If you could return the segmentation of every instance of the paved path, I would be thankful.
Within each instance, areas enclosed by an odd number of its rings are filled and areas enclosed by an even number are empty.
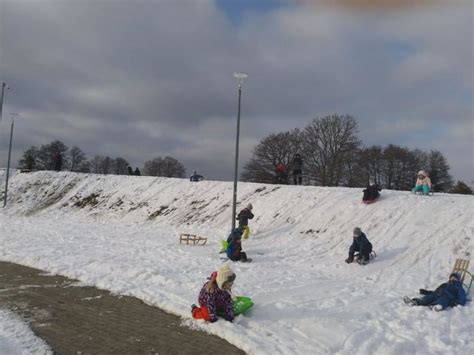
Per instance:
[[[125,296],[114,296],[110,292],[92,287],[79,287],[75,285],[76,281],[61,276],[48,274],[42,271],[11,263],[0,261],[0,306],[14,311],[30,321],[32,330],[41,338],[46,341],[56,354],[237,354],[245,353],[218,337],[180,326],[181,318],[167,313],[155,307],[148,306],[137,298]]]

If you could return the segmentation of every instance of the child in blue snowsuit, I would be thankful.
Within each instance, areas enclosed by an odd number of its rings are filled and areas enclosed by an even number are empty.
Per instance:
[[[242,252],[241,240],[243,233],[242,227],[237,227],[231,232],[227,240],[228,246],[226,250],[226,253],[229,259],[233,261],[238,261],[247,262],[247,256],[245,252]]]
[[[422,306],[429,306],[433,308],[437,311],[441,311],[449,307],[453,307],[457,305],[461,305],[464,306],[466,302],[466,296],[459,273],[452,273],[449,278],[449,281],[440,285],[435,291],[420,289],[420,293],[424,296],[420,298],[406,299],[405,301],[411,305]]]
[[[372,251],[372,244],[368,240],[366,236],[359,227],[356,227],[353,232],[353,242],[349,250],[349,255],[347,259],[346,258],[346,263],[352,263],[354,260],[354,256],[355,252],[359,252],[357,262],[362,265],[366,265],[370,260],[370,254]]]

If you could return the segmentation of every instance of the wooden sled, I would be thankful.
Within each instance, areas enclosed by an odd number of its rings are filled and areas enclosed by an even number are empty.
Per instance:
[[[184,233],[180,234],[180,240],[179,238],[180,244],[193,245],[205,245],[207,242],[207,238],[206,238],[191,234],[187,234]]]
[[[469,294],[473,281],[473,276],[468,270],[469,264],[469,260],[461,259],[456,259],[455,264],[452,272],[455,273],[453,272],[459,273],[461,277],[461,281],[466,289],[466,294]],[[468,284],[468,282],[466,278],[467,275],[470,279]]]

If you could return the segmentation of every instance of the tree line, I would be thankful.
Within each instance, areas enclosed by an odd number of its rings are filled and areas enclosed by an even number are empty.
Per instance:
[[[357,121],[351,115],[332,115],[312,120],[304,129],[296,129],[289,131],[271,134],[264,138],[255,146],[250,160],[244,165],[241,180],[250,182],[271,183],[275,182],[275,167],[280,163],[285,164],[291,174],[295,154],[299,153],[303,159],[303,172],[304,180],[307,185],[328,186],[363,187],[372,181],[387,189],[402,190],[410,190],[414,184],[417,172],[422,169],[428,172],[432,182],[434,191],[444,192],[469,193],[470,189],[462,182],[458,182],[453,189],[453,180],[449,172],[450,168],[446,159],[441,152],[434,150],[427,152],[420,149],[411,149],[392,144],[383,147],[377,145],[365,147],[358,135],[359,134]]]
[[[131,167],[129,162],[124,158],[120,157],[112,158],[108,156],[96,155],[91,159],[87,158],[85,153],[80,148],[76,146],[69,148],[63,142],[56,140],[40,147],[32,146],[25,151],[18,163],[18,168],[25,170],[59,170],[86,173],[108,174],[121,175],[130,175]],[[140,175],[183,178],[187,175],[183,164],[173,157],[167,156],[165,157],[157,157],[145,163]],[[57,163],[58,155],[61,159],[60,170]]]

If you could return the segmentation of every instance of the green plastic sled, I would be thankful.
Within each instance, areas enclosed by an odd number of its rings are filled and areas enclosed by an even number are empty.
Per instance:
[[[221,251],[226,251],[228,247],[228,244],[226,240],[221,240],[221,249],[222,247]]]
[[[236,316],[244,313],[252,307],[253,305],[251,298],[243,296],[238,296],[234,298],[233,303],[233,308],[234,316]],[[218,316],[224,316],[224,312],[223,311],[219,311],[217,312]]]

